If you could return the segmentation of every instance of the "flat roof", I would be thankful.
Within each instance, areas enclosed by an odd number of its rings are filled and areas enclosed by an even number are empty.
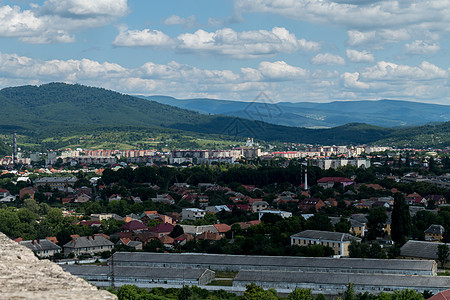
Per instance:
[[[168,263],[210,265],[249,266],[274,267],[283,267],[300,268],[305,267],[335,269],[346,269],[350,270],[354,269],[395,270],[432,271],[435,263],[433,260],[382,259],[352,258],[330,258],[283,256],[234,255],[222,254],[186,253],[157,253],[135,252],[116,252],[114,255],[114,263],[124,262],[143,263]]]

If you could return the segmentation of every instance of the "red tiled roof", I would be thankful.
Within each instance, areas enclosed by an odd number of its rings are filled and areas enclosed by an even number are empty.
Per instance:
[[[133,220],[129,222],[122,226],[122,229],[129,231],[140,230],[148,230],[148,227],[142,223],[136,220]]]
[[[150,232],[164,233],[168,233],[172,232],[172,231],[174,227],[172,224],[166,223],[161,223],[149,229]]]
[[[446,290],[441,292],[435,295],[430,298],[427,299],[429,300],[446,300],[450,299],[450,289],[448,289]]]
[[[229,231],[230,229],[231,231],[231,226],[230,226],[226,224],[214,224],[214,226],[217,230],[220,233],[224,233]]]
[[[353,180],[343,177],[325,177],[320,179],[316,182],[321,183],[326,183],[331,181],[332,182],[353,182]]]

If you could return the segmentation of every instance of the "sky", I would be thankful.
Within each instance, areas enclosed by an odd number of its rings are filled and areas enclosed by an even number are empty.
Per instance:
[[[66,82],[106,88],[123,93],[142,95],[164,95],[179,98],[208,98],[251,101],[260,98],[262,92],[269,101],[311,102],[328,102],[338,100],[366,100],[393,99],[444,104],[450,104],[449,65],[450,0],[386,0],[179,0],[154,1],[144,0],[78,0],[0,1],[0,88],[30,84],[38,85],[50,82]]]

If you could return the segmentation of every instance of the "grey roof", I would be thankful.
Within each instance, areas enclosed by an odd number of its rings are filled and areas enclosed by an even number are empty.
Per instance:
[[[256,201],[251,205],[254,206],[258,206],[263,205],[267,206],[269,205],[268,202],[264,201]]]
[[[351,227],[363,227],[365,224],[354,219],[349,218],[345,218],[345,220],[350,221],[351,225]],[[333,226],[340,222],[341,217],[329,217],[330,220]]]
[[[450,277],[440,276],[395,275],[387,274],[360,274],[350,273],[346,274],[334,273],[324,277],[324,273],[308,272],[273,271],[260,271],[242,270],[235,276],[234,281],[257,282],[281,282],[304,283],[333,284],[340,284],[345,285],[350,282],[355,285],[374,286],[399,286],[415,288],[425,287],[448,288],[450,285]]]
[[[368,220],[367,221],[367,216],[363,214],[355,214],[353,215],[352,215],[350,219],[353,220],[355,220],[361,223],[367,224]]]
[[[114,244],[103,236],[85,236],[81,237],[77,237],[63,246],[65,248],[72,248],[76,249],[81,248],[86,248],[104,246],[114,246]]]
[[[243,267],[244,266],[275,267],[288,267],[297,268],[308,267],[332,269],[340,269],[344,268],[349,270],[356,269],[367,269],[374,270],[378,269],[382,271],[391,270],[433,270],[434,261],[424,260],[386,259],[338,258],[318,258],[287,256],[263,256],[253,255],[249,256],[241,255],[214,254],[196,253],[157,253],[135,252],[116,252],[114,255],[114,263],[132,263],[136,265],[141,265],[153,263],[204,265],[223,265]]]
[[[73,177],[42,177],[35,180],[35,183],[41,183],[43,184],[50,183],[48,184],[53,183],[75,183],[77,180],[77,178]]]
[[[300,232],[293,235],[291,237],[299,238],[314,239],[318,240],[335,241],[339,241],[343,242],[355,240],[356,241],[361,241],[361,238],[358,238],[346,233],[334,232],[326,231],[310,230],[306,230],[301,232]]]
[[[428,259],[437,260],[438,258],[437,256],[438,246],[445,243],[431,242],[420,241],[408,240],[400,249],[400,255],[404,257],[411,257]],[[450,254],[447,258],[450,259]],[[450,244],[448,244],[450,248]]]
[[[193,279],[197,280],[205,273],[206,269],[195,269],[167,268],[163,268],[127,266],[114,266],[114,275],[118,277],[135,278],[140,277],[158,279],[156,278],[187,279]],[[111,274],[111,268],[108,266],[98,266],[90,265],[86,266],[80,265],[62,265],[61,267],[72,274],[82,277],[96,275],[102,275],[106,276]]]
[[[445,229],[444,228],[442,225],[438,225],[435,224],[431,225],[430,226],[426,231],[425,229],[424,233],[435,234],[444,234]]]
[[[18,243],[28,248],[33,251],[42,251],[55,250],[59,250],[62,248],[61,247],[46,239],[43,239],[39,240],[32,240],[22,241]]]

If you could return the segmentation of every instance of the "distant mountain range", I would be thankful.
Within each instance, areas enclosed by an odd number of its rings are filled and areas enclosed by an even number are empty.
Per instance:
[[[267,118],[277,114],[276,108],[272,110],[273,106],[264,110],[257,105],[254,112],[260,114],[260,120],[250,120],[233,116],[214,115],[204,114],[99,88],[59,83],[52,83],[39,86],[25,86],[0,89],[0,104],[2,108],[2,117],[0,121],[0,132],[10,134],[16,128],[19,134],[30,137],[30,142],[35,144],[45,138],[62,140],[69,135],[78,132],[143,132],[150,129],[154,132],[195,133],[214,135],[214,139],[222,137],[228,139],[235,137],[252,137],[260,140],[317,144],[355,144],[374,143],[381,140],[394,145],[399,141],[406,144],[413,144],[417,136],[420,146],[443,145],[450,145],[449,123],[402,129],[389,128],[352,122],[359,117],[356,109],[352,109],[350,103],[346,103],[348,111],[353,110],[353,115],[346,120],[352,123],[326,129],[311,129],[270,124]],[[409,110],[393,104],[405,120],[415,118],[416,112],[411,116]],[[386,102],[370,102],[365,106],[367,111],[378,109]],[[424,105],[423,114],[432,106]],[[337,110],[340,106],[336,103],[331,103]],[[441,107],[440,115],[444,114],[445,107]],[[127,134],[127,138],[133,139],[133,134]],[[212,100],[207,100],[213,104]]]
[[[204,113],[229,116],[233,116],[262,121],[279,125],[312,128],[328,128],[343,125],[351,122],[368,124],[385,127],[414,126],[426,124],[432,122],[445,122],[450,121],[450,105],[442,105],[394,100],[362,101],[338,101],[327,103],[300,102],[296,103],[286,102],[275,103],[262,97],[257,101],[252,102],[206,99],[188,99],[182,100],[164,96],[149,96],[142,98],[177,107]]]

